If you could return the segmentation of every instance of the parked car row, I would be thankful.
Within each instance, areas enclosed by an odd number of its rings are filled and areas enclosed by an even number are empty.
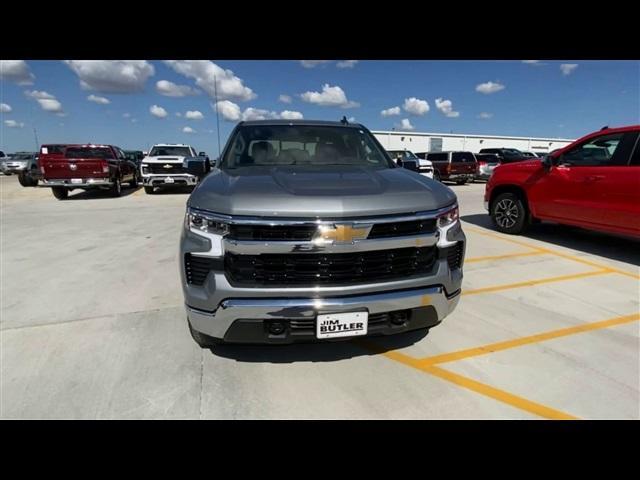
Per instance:
[[[447,181],[454,182],[460,185],[477,180],[488,180],[498,165],[541,158],[538,154],[531,152],[524,152],[511,148],[486,148],[477,153],[469,151],[452,151],[422,152],[414,153],[408,150],[392,150],[388,151],[397,164],[405,168],[423,173],[439,181]]]
[[[128,184],[133,189],[143,182],[146,193],[154,193],[155,188],[177,185],[196,185],[211,169],[209,158],[202,151],[198,156],[191,146],[180,144],[156,144],[146,156],[142,151],[125,151],[113,145],[79,144],[43,144],[38,153],[26,153],[22,156],[15,155],[8,161],[3,162],[3,172],[9,173],[15,171],[20,173],[20,183],[24,186],[38,186],[51,188],[54,196],[61,200],[67,198],[69,193],[75,189],[108,191],[112,196],[120,196],[122,192],[122,184]]]

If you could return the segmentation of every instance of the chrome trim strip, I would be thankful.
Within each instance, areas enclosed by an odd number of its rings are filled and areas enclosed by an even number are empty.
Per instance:
[[[209,220],[218,221],[230,224],[247,225],[293,226],[300,225],[316,225],[342,223],[350,223],[354,225],[363,224],[374,224],[412,221],[426,219],[434,219],[441,215],[458,206],[457,202],[448,206],[436,210],[394,215],[379,217],[367,217],[323,219],[318,218],[314,219],[305,219],[265,217],[235,216],[220,214],[188,206],[188,210],[204,217]]]
[[[311,241],[241,241],[224,238],[224,251],[237,254],[262,254],[267,253],[288,254],[325,252],[330,253],[348,253],[392,249],[412,247],[425,247],[434,245],[439,241],[440,231],[427,235],[419,235],[373,239],[356,240],[352,243],[345,244],[333,243],[318,244]]]

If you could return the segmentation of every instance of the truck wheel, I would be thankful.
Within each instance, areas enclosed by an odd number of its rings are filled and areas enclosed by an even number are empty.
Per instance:
[[[55,198],[59,200],[63,200],[67,198],[69,192],[67,188],[63,187],[52,187],[52,192]]]
[[[26,187],[32,186],[32,183],[30,178],[26,173],[22,172],[18,175],[18,180],[21,186]]]
[[[119,177],[115,177],[113,185],[110,190],[110,195],[113,197],[117,197],[121,196],[122,191],[122,187],[121,182]]]
[[[144,186],[144,190],[146,194],[154,194],[154,187],[152,186]]]
[[[467,183],[467,180],[459,180],[455,183],[458,185],[463,185]]]
[[[509,234],[519,234],[525,231],[529,224],[528,214],[522,199],[517,195],[513,193],[502,193],[492,202],[491,209],[491,217],[498,231]]]
[[[138,186],[138,179],[136,174],[134,172],[132,179],[129,183],[130,187],[133,188],[137,188]]]
[[[205,349],[224,343],[220,340],[201,333],[196,330],[192,328],[191,324],[189,322],[189,328],[191,335],[193,339],[201,348]]]

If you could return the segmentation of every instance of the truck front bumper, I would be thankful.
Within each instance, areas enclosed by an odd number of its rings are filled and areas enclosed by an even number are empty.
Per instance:
[[[198,177],[190,174],[169,175],[153,174],[142,175],[143,185],[156,187],[165,186],[171,187],[172,186],[195,186],[198,182]]]
[[[367,335],[387,335],[435,326],[443,320],[456,306],[460,297],[460,290],[448,296],[442,285],[415,289],[375,293],[364,295],[327,297],[323,298],[297,298],[231,299],[223,301],[215,312],[209,312],[186,306],[187,315],[192,328],[207,335],[232,343],[269,343],[282,344],[306,341],[316,341],[315,320],[318,314],[368,311],[369,321]],[[276,320],[285,326],[283,333],[274,334],[269,331],[269,324]],[[348,340],[354,337],[343,337],[335,340]]]

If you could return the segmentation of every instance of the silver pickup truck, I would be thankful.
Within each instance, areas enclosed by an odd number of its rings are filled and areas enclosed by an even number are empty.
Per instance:
[[[301,341],[328,341],[368,335],[386,335],[436,326],[454,309],[460,297],[466,240],[459,221],[457,199],[451,188],[419,174],[397,166],[365,126],[340,122],[271,120],[239,123],[231,134],[216,169],[195,188],[188,201],[180,247],[180,268],[189,327],[194,340],[204,349],[220,342],[285,344]]]

